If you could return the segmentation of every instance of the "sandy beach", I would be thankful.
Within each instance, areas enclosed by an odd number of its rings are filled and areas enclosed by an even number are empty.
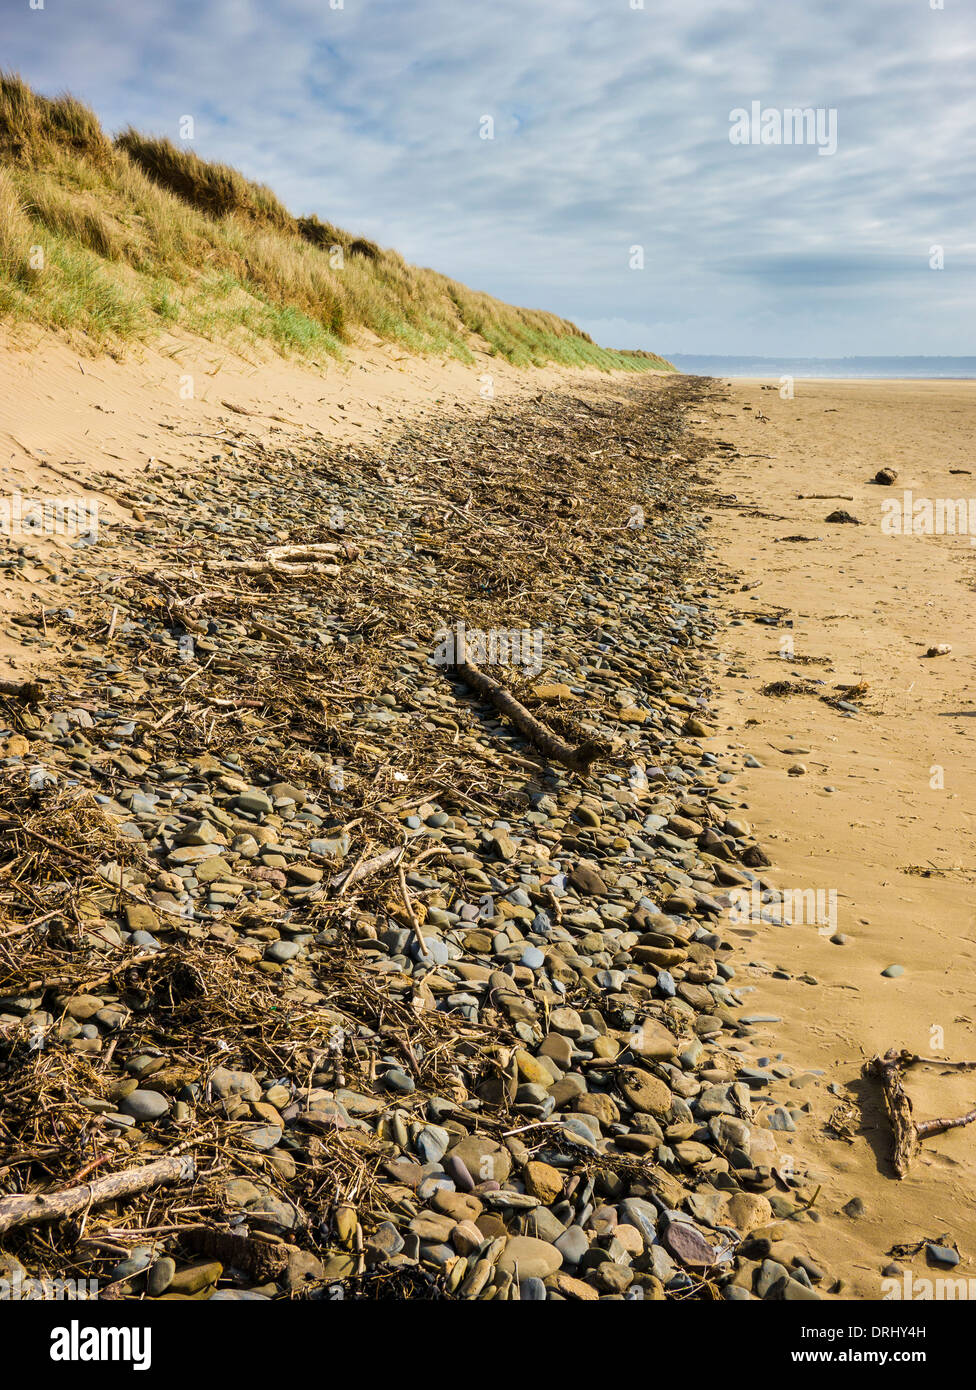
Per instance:
[[[865,1060],[892,1047],[956,1062],[976,1058],[976,916],[973,905],[974,698],[972,601],[976,556],[968,535],[884,535],[882,505],[910,490],[915,499],[967,499],[974,494],[972,439],[976,382],[797,381],[793,400],[764,382],[734,381],[705,413],[715,437],[735,444],[740,457],[720,464],[716,485],[737,502],[715,510],[715,553],[734,579],[722,603],[729,620],[717,706],[724,733],[715,746],[763,764],[742,770],[743,810],[775,862],[767,875],[783,889],[835,891],[838,946],[814,924],[760,927],[751,939],[755,1001],[783,1021],[768,1028],[769,1049],[824,1075],[796,1095],[814,1122],[778,1139],[823,1176],[817,1244],[853,1297],[880,1298],[884,1250],[948,1236],[963,1256],[954,1276],[976,1275],[976,1156],[969,1128],[927,1139],[906,1180],[896,1181],[889,1165],[890,1133],[877,1088],[859,1076]],[[918,1119],[962,1115],[976,1102],[973,1074],[916,1067],[907,1082]],[[859,714],[847,717],[818,698],[864,682]],[[768,695],[762,689],[780,681],[824,682],[812,694]],[[921,1253],[899,1264],[919,1276],[932,1275]],[[853,1220],[840,1209],[854,1196],[863,1199],[864,1214]],[[871,482],[884,466],[899,471],[890,488]],[[836,508],[851,513],[862,525],[825,522]],[[846,1142],[827,1123],[845,1119],[854,1132]],[[929,659],[926,651],[947,643],[952,652]],[[895,979],[881,973],[894,964],[905,970]],[[779,619],[774,628],[755,621],[761,614]]]

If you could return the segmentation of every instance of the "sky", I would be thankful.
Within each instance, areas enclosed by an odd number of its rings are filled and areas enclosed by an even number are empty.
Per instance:
[[[0,61],[46,95],[68,90],[92,105],[111,133],[127,125],[179,141],[182,117],[193,116],[193,149],[271,185],[295,214],[313,213],[504,299],[566,315],[604,344],[662,352],[819,356],[976,353],[976,101],[976,12],[970,0],[618,0],[83,0],[1,0]],[[785,108],[821,112],[805,143],[776,141]]]

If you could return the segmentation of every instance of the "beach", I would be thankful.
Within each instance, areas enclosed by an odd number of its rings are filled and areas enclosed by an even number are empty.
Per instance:
[[[715,1298],[777,1301],[924,1297],[925,1280],[973,1278],[972,1130],[925,1136],[899,1179],[879,1080],[861,1069],[889,1049],[958,1064],[976,1058],[971,843],[969,534],[895,534],[894,515],[968,522],[968,439],[973,383],[796,382],[792,399],[770,385],[649,373],[636,382],[595,372],[519,374],[482,357],[469,366],[415,364],[373,344],[327,382],[297,364],[243,365],[194,348],[201,397],[174,407],[166,354],[94,365],[58,348],[42,381],[14,348],[6,359],[20,392],[3,416],[11,522],[58,487],[98,507],[97,535],[11,534],[4,598],[4,866],[26,865],[2,905],[22,949],[0,972],[0,1024],[14,1041],[40,1040],[61,1150],[59,1185],[83,1168],[91,1124],[119,1170],[180,1144],[165,1203],[173,1232],[141,1253],[139,1204],[123,1230],[92,1221],[93,1247],[59,1255],[71,1278],[110,1281],[118,1297],[278,1298],[338,1284],[361,1298],[430,1286],[459,1299]],[[919,1121],[963,1116],[972,1105],[971,1071],[919,1064],[904,1079]],[[180,1187],[220,1153],[228,1172],[207,1190],[206,1235],[179,1215]],[[220,1242],[239,1209],[275,1247],[269,1257]],[[10,1277],[41,1278],[40,1248],[27,1240]],[[32,1124],[33,1080],[10,1101],[16,1125]],[[323,1172],[338,1186],[324,1207],[317,1193]]]
[[[824,1075],[799,1093],[812,1115],[789,1145],[823,1173],[818,1241],[854,1296],[878,1299],[884,1250],[949,1234],[963,1253],[954,1277],[974,1276],[976,1162],[970,1129],[927,1139],[907,1178],[894,1181],[889,1163],[890,1130],[877,1087],[860,1078],[862,1063],[892,1047],[956,1062],[976,1058],[973,798],[975,783],[972,594],[976,561],[969,535],[883,534],[883,506],[910,489],[915,499],[967,499],[976,492],[971,432],[976,382],[796,381],[794,399],[781,399],[778,384],[735,381],[706,414],[716,437],[735,443],[741,457],[721,465],[716,486],[739,501],[715,512],[716,553],[732,580],[722,608],[734,622],[721,639],[727,667],[719,685],[720,747],[763,764],[742,772],[743,807],[775,862],[768,875],[783,888],[836,892],[838,947],[814,924],[761,928],[751,940],[757,1001],[784,1020],[770,1030],[770,1048]],[[965,1114],[976,1098],[972,1073],[913,1068],[907,1084],[919,1119]],[[812,694],[763,695],[773,682],[822,680],[822,694],[865,682],[859,713],[848,718]],[[849,1143],[824,1128],[840,1105],[863,1109],[867,1123]],[[933,1275],[922,1253],[901,1263],[921,1277]],[[852,1220],[841,1209],[853,1196],[863,1199],[864,1214]],[[849,511],[862,525],[825,522],[836,509]],[[870,481],[885,466],[899,471],[888,488]],[[797,662],[781,655],[783,636],[791,637]],[[934,658],[925,652],[945,643],[952,652]],[[773,628],[755,622],[759,614],[778,617]],[[894,964],[905,969],[896,979],[881,973]]]

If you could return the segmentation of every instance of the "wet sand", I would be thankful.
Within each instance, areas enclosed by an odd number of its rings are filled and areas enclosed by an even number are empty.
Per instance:
[[[809,1165],[822,1176],[820,1232],[812,1239],[849,1297],[880,1299],[885,1252],[894,1245],[950,1238],[962,1256],[953,1277],[976,1277],[976,1125],[926,1140],[906,1180],[897,1181],[889,1165],[890,1133],[876,1087],[860,1079],[863,1061],[892,1047],[951,1061],[976,1059],[976,789],[973,591],[976,586],[976,551],[967,535],[884,535],[882,504],[910,489],[917,500],[976,496],[972,427],[976,416],[976,382],[797,381],[792,401],[760,382],[735,381],[701,413],[714,437],[735,444],[740,456],[717,468],[718,487],[738,501],[715,509],[716,551],[725,570],[739,577],[723,602],[730,619],[716,704],[722,735],[713,746],[759,760],[738,779],[744,810],[775,864],[766,874],[783,889],[836,891],[838,946],[815,923],[760,927],[752,940],[756,1005],[784,1020],[768,1027],[769,1051],[825,1075],[797,1091],[813,1120],[776,1137],[800,1167]],[[911,1070],[907,1084],[919,1119],[959,1115],[976,1106],[976,1074],[929,1067]],[[824,682],[822,694],[866,682],[860,713],[848,718],[813,694],[762,695],[764,685],[791,679]],[[900,1264],[919,1277],[932,1277],[924,1252]],[[831,1114],[854,1129],[850,1142],[837,1137],[826,1126]],[[882,466],[900,472],[892,488],[870,482]],[[854,1220],[839,1210],[854,1196],[864,1200],[864,1215]],[[846,510],[864,524],[826,523],[834,509]],[[952,653],[928,659],[926,651],[950,643]],[[779,615],[778,627],[755,622],[758,614]],[[905,968],[897,979],[881,975],[892,964]]]

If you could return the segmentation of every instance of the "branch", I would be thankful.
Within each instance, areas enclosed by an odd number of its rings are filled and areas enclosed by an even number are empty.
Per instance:
[[[936,1059],[924,1058],[910,1052],[892,1048],[884,1056],[876,1055],[863,1069],[865,1075],[878,1080],[881,1084],[886,1108],[892,1128],[892,1162],[898,1179],[904,1178],[918,1152],[922,1138],[967,1125],[976,1120],[976,1109],[958,1118],[941,1118],[923,1122],[914,1121],[912,1100],[905,1090],[903,1082],[904,1072],[916,1064],[972,1068],[972,1063],[947,1063]]]
[[[468,660],[463,639],[455,640],[455,661],[449,669],[455,672],[466,685],[492,704],[537,748],[548,761],[558,762],[577,772],[586,773],[595,759],[609,757],[609,750],[591,739],[574,748],[556,735],[530,713],[507,689]]]
[[[94,1206],[129,1197],[154,1187],[175,1182],[192,1181],[196,1175],[196,1164],[191,1157],[171,1157],[161,1159],[142,1168],[118,1172],[92,1182],[54,1193],[18,1195],[0,1199],[0,1236],[16,1226],[62,1220]]]

